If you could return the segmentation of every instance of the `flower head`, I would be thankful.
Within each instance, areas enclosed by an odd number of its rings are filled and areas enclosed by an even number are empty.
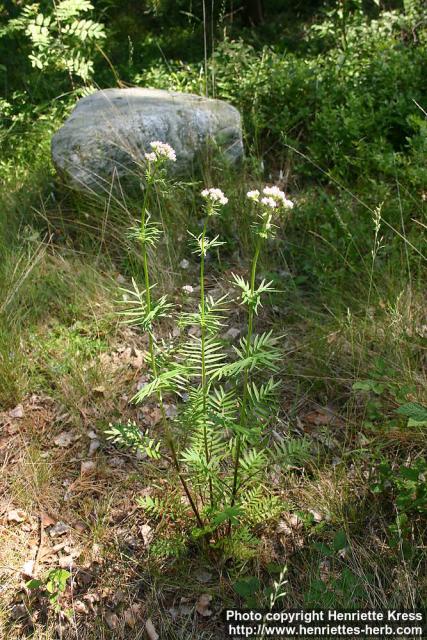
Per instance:
[[[263,194],[269,198],[271,198],[276,202],[277,206],[287,209],[293,208],[293,202],[286,198],[285,193],[281,189],[276,186],[266,186],[263,190]]]
[[[260,201],[263,205],[272,209],[274,209],[278,207],[279,206],[277,201],[272,197],[262,197]]]
[[[176,160],[176,155],[175,151],[169,144],[158,141],[151,141],[150,145],[152,152],[145,153],[145,159],[149,162],[156,162],[164,160],[167,160],[175,162]]]
[[[259,200],[260,193],[259,190],[252,190],[247,192],[247,198],[255,202],[258,202]]]
[[[228,202],[228,198],[224,194],[221,189],[215,188],[211,188],[209,189],[204,189],[201,193],[202,197],[212,204],[226,205]]]

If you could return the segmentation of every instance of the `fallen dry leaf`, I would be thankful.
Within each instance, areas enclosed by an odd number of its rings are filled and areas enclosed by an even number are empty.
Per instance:
[[[145,629],[149,640],[159,640],[160,637],[156,631],[154,626],[150,618],[146,620]]]
[[[9,411],[9,416],[12,418],[20,419],[24,417],[24,412],[23,408],[21,404],[18,404],[16,407]]]
[[[140,604],[134,603],[131,607],[125,610],[123,615],[125,624],[132,628],[136,625],[140,616],[141,606]]]
[[[114,613],[107,611],[105,614],[105,621],[107,625],[111,630],[115,630],[118,626],[119,622],[118,616]]]
[[[43,528],[46,528],[55,524],[56,523],[56,519],[52,518],[47,512],[41,512],[41,523]]]
[[[96,451],[97,451],[100,446],[100,440],[96,439],[92,439],[88,450],[88,457],[92,457]]]
[[[73,608],[76,613],[84,614],[88,614],[90,612],[89,611],[86,605],[83,601],[79,600],[75,600],[73,604]]]
[[[196,604],[196,611],[204,617],[210,617],[212,614],[212,610],[209,609],[209,606],[212,599],[212,596],[208,594],[201,594]]]
[[[96,469],[96,464],[93,460],[89,460],[87,461],[82,461],[81,464],[81,475],[85,475],[93,473]]]
[[[147,524],[145,524],[140,527],[140,532],[142,536],[145,546],[148,548],[153,538],[154,534],[153,529]]]
[[[57,537],[65,534],[69,532],[70,530],[70,526],[65,523],[61,521],[59,521],[50,529],[49,534],[52,537]]]
[[[322,410],[317,410],[309,413],[303,416],[304,421],[318,426],[321,425],[329,425],[333,421],[333,417],[330,413],[321,411]]]
[[[74,560],[72,555],[69,555],[65,556],[61,556],[58,561],[59,565],[62,569],[68,569],[72,568],[74,564]]]
[[[20,509],[13,509],[7,513],[7,521],[10,522],[14,522],[19,523],[23,522],[26,518],[26,515],[24,511]]]
[[[337,427],[341,427],[345,425],[342,420],[336,414],[333,408],[326,406],[327,407],[320,408],[310,412],[303,416],[302,415],[302,420],[307,423],[317,426],[322,426],[329,425]]]
[[[54,444],[59,447],[64,448],[69,447],[72,443],[74,439],[73,433],[69,431],[63,431],[54,438]]]
[[[24,563],[21,569],[21,574],[26,577],[33,577],[34,566],[35,562],[32,558]]]

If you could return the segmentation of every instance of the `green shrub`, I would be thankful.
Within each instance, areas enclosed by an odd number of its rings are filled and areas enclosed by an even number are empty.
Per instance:
[[[426,95],[424,79],[427,72],[427,33],[421,3],[411,3],[411,11],[382,11],[374,21],[359,8],[347,16],[344,33],[341,24],[339,4],[306,33],[308,52],[290,52],[274,45],[258,49],[242,40],[225,39],[217,47],[209,63],[209,74],[214,75],[216,95],[234,103],[243,114],[248,140],[260,150],[268,149],[285,156],[289,145],[308,155],[311,161],[342,179],[374,174],[394,175],[394,154],[406,149],[411,136],[418,135],[418,126],[413,120],[418,111],[415,101],[423,105]],[[200,93],[204,87],[203,65],[160,62],[134,78],[137,83]],[[320,175],[315,167],[296,156],[300,170],[310,174]]]

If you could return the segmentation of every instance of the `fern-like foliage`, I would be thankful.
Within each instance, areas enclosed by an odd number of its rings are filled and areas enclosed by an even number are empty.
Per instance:
[[[179,558],[183,556],[187,553],[187,539],[184,533],[178,533],[169,537],[156,539],[150,546],[150,555],[160,558]]]
[[[256,315],[260,306],[262,306],[261,302],[261,298],[264,293],[271,293],[277,291],[271,286],[273,281],[267,282],[264,278],[258,287],[252,291],[250,283],[240,276],[236,274],[232,275],[235,284],[241,291],[241,297],[242,303],[253,310]]]
[[[251,382],[248,386],[248,393],[249,397],[248,408],[249,412],[256,418],[267,420],[273,415],[276,404],[276,393],[279,383],[270,378],[267,383],[257,386],[255,382]]]
[[[178,364],[172,366],[156,376],[151,381],[147,383],[136,393],[132,399],[133,402],[139,404],[155,393],[168,391],[176,393],[185,388],[187,369],[183,366]]]
[[[216,546],[222,551],[223,556],[232,558],[233,562],[246,563],[247,561],[256,557],[259,552],[260,541],[254,534],[250,525],[246,524],[239,524],[241,526],[233,528],[230,535],[219,540]]]
[[[92,4],[89,0],[62,0],[56,4],[56,10],[55,8],[56,15],[60,20],[65,21],[76,18],[82,13],[88,12],[94,8]]]
[[[140,244],[152,247],[155,247],[159,240],[162,234],[162,231],[159,224],[155,222],[151,219],[151,215],[147,212],[144,224],[137,227],[131,228],[129,232],[129,237],[137,240]]]
[[[215,236],[215,237],[209,240],[204,234],[200,234],[197,236],[189,232],[189,234],[193,240],[194,246],[193,254],[194,253],[200,256],[206,256],[207,252],[212,249],[220,246],[225,243],[218,240],[219,236]]]
[[[157,520],[170,519],[171,517],[178,520],[183,518],[188,510],[188,506],[182,501],[180,493],[172,490],[167,496],[142,496],[137,499],[137,504],[149,517]]]
[[[249,528],[275,517],[280,511],[280,502],[264,484],[266,473],[273,462],[285,459],[287,464],[304,458],[304,447],[276,445],[272,454],[269,449],[268,422],[276,413],[276,395],[278,384],[273,377],[265,378],[266,372],[278,372],[281,355],[278,340],[271,331],[254,335],[254,321],[263,295],[274,291],[272,283],[264,280],[257,286],[257,267],[262,241],[273,234],[272,211],[285,202],[285,196],[275,187],[265,187],[264,192],[270,197],[258,199],[259,191],[252,192],[252,199],[259,207],[256,229],[257,238],[248,281],[239,276],[234,276],[234,282],[241,291],[241,302],[246,308],[248,317],[246,334],[233,348],[231,359],[228,345],[220,338],[227,310],[227,295],[215,300],[205,294],[207,284],[205,274],[207,252],[223,244],[216,235],[211,241],[206,235],[210,217],[217,214],[228,201],[219,188],[204,189],[201,194],[205,201],[205,218],[202,234],[192,237],[195,252],[200,258],[200,297],[197,309],[180,315],[180,327],[196,326],[200,329],[199,336],[189,334],[172,347],[155,340],[154,327],[162,317],[170,315],[171,306],[164,295],[156,301],[152,295],[149,261],[160,234],[160,227],[150,220],[149,210],[153,186],[162,189],[167,174],[157,174],[156,157],[154,152],[147,157],[146,182],[140,228],[131,232],[140,244],[145,287],[142,291],[133,280],[132,288],[123,290],[124,301],[121,313],[124,322],[140,327],[147,334],[151,379],[135,394],[133,401],[140,404],[155,393],[162,416],[162,431],[176,475],[185,495],[185,502],[175,500],[180,494],[172,490],[165,498],[144,498],[140,504],[152,518],[163,518],[168,511],[182,523],[190,508],[198,525],[192,537],[214,540],[227,552],[232,550],[235,557],[247,558],[256,551],[256,543]],[[116,441],[133,448],[143,447],[153,457],[160,453],[158,446],[144,434],[135,431],[135,425],[114,427],[109,435]],[[183,401],[173,422],[168,419],[164,403],[165,394],[177,393]],[[179,554],[184,546],[178,535],[178,544],[173,537],[159,545],[158,553]]]
[[[203,346],[201,338],[194,336],[190,336],[190,338],[182,347],[180,355],[185,366],[189,374],[192,378],[199,378],[202,374],[202,350]],[[205,360],[205,368],[207,376],[212,377],[222,368],[226,355],[223,351],[223,345],[215,336],[207,336],[204,344]]]
[[[226,488],[221,471],[223,462],[227,459],[229,449],[227,427],[227,417],[216,412],[218,405],[211,405],[209,396],[209,405],[205,412],[203,408],[203,396],[201,386],[192,391],[185,410],[182,415],[181,419],[185,432],[190,434],[187,445],[181,453],[181,457],[185,467],[191,475],[200,492],[204,495],[209,480],[215,489],[216,497],[219,502]],[[209,460],[206,459],[205,444],[205,432],[209,443]]]
[[[285,438],[279,442],[275,442],[272,454],[274,461],[280,464],[282,467],[287,468],[298,467],[296,468],[304,467],[309,461],[313,459],[312,444],[308,438],[305,437],[301,438]]]
[[[160,442],[157,442],[148,436],[148,432],[143,433],[135,422],[129,420],[126,424],[118,423],[109,425],[109,429],[106,430],[105,433],[108,439],[119,445],[130,449],[137,450],[145,454],[150,458],[155,460],[161,458],[160,449]]]
[[[151,301],[150,309],[148,311],[146,300],[146,292],[138,287],[136,281],[132,278],[133,289],[122,288],[123,298],[122,304],[123,308],[119,313],[122,318],[123,323],[138,326],[144,331],[153,334],[153,324],[163,317],[167,316],[173,307],[168,301],[166,296],[162,296],[156,301]],[[150,287],[150,292],[154,287],[154,285]]]
[[[252,526],[264,523],[279,516],[283,506],[279,498],[267,491],[265,487],[258,483],[258,486],[247,489],[242,495],[239,504],[244,514],[244,519],[246,523]]]
[[[203,319],[202,317],[200,304],[197,312],[180,314],[179,325],[182,328],[195,325],[204,326],[208,335],[212,335],[217,334],[221,328],[225,326],[225,312],[227,311],[226,302],[228,295],[228,293],[217,300],[213,300],[212,296],[208,296],[206,299]]]
[[[233,346],[237,359],[233,362],[219,368],[214,372],[213,376],[219,379],[226,377],[232,377],[240,375],[245,371],[251,372],[258,369],[274,371],[278,370],[278,362],[281,356],[280,350],[277,346],[278,338],[273,336],[271,332],[261,334],[255,336],[253,341],[248,346],[246,338],[242,338],[239,343],[239,347]]]
[[[223,386],[219,386],[211,389],[208,399],[208,404],[212,421],[224,429],[232,428],[236,420],[238,413],[238,408],[239,404],[236,396],[235,389],[225,390]]]
[[[268,458],[266,452],[262,449],[251,448],[244,451],[239,462],[240,472],[240,485],[246,484],[245,485],[257,483],[265,471]]]
[[[164,499],[157,496],[145,496],[137,498],[137,504],[150,516],[154,518],[160,519],[164,517],[168,512],[169,505],[167,499]]]

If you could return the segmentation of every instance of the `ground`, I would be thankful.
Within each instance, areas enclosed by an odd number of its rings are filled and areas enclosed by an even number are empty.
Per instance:
[[[308,446],[304,454],[298,449],[288,468],[274,468],[267,479],[283,502],[280,517],[256,526],[256,551],[235,559],[189,545],[185,554],[174,557],[167,544],[186,523],[173,521],[166,512],[161,518],[150,517],[138,504],[138,498],[177,492],[169,482],[172,472],[169,464],[141,458],[110,443],[105,432],[114,420],[135,420],[154,436],[161,434],[160,413],[153,400],[137,408],[130,398],[148,378],[146,337],[137,330],[121,324],[116,313],[126,278],[110,272],[89,314],[86,304],[60,320],[53,316],[39,324],[28,337],[25,348],[31,362],[26,392],[19,403],[0,413],[2,478],[1,511],[2,634],[10,639],[33,632],[35,637],[52,637],[46,634],[85,638],[140,638],[148,619],[162,638],[221,638],[223,607],[244,604],[262,605],[280,567],[287,567],[285,606],[352,605],[354,599],[366,606],[414,607],[425,587],[423,556],[407,559],[402,547],[406,536],[419,546],[421,522],[415,518],[410,532],[400,536],[397,552],[390,545],[390,496],[372,493],[379,458],[399,461],[403,449],[408,461],[419,461],[423,448],[422,432],[406,430],[406,421],[394,417],[389,398],[381,404],[387,388],[393,397],[393,376],[377,395],[365,390],[355,394],[351,387],[365,369],[358,340],[369,332],[373,353],[376,339],[384,340],[389,318],[375,324],[375,337],[370,317],[339,326],[327,313],[299,301],[264,312],[258,322],[276,328],[286,320],[280,409],[272,434]],[[44,590],[25,587],[31,577],[44,578],[50,570],[69,570],[71,577],[53,605]],[[189,268],[184,261],[173,297],[186,308],[194,308],[197,285],[191,289],[198,268],[190,259]],[[224,329],[224,338],[233,343],[242,327],[243,313],[235,301],[230,312],[232,331]],[[164,339],[177,339],[180,332],[167,322],[159,329]],[[373,430],[372,425],[386,405],[389,413],[384,428]],[[412,330],[422,332],[426,321],[419,306],[416,322],[411,318]],[[172,418],[176,410],[176,400],[169,398],[166,405]],[[209,283],[211,291],[221,293],[216,278]],[[250,580],[255,580],[253,592],[244,589]],[[148,622],[148,637],[156,637]]]

